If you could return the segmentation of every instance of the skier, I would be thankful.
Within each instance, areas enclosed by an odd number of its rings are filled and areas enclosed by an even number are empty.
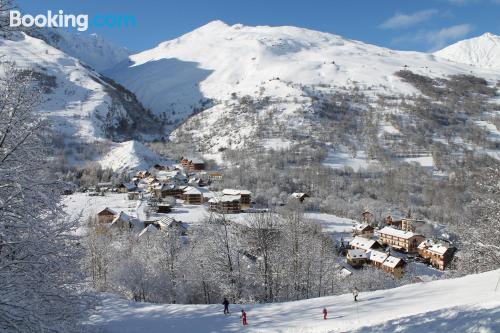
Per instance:
[[[246,312],[242,309],[241,311],[242,315],[241,313],[242,322],[243,326],[244,326],[248,325],[247,321],[247,317]]]
[[[225,315],[230,314],[229,309],[229,302],[225,296],[222,304],[224,305],[224,313]]]
[[[352,292],[354,297],[354,301],[357,302],[357,298],[359,294],[359,291],[355,286]]]
[[[327,318],[327,310],[325,307],[323,310],[323,315],[325,321]]]

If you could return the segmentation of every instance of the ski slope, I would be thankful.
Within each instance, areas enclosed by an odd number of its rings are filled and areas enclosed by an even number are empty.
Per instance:
[[[230,309],[233,313],[227,317],[222,315],[222,305],[159,305],[144,303],[134,303],[109,294],[103,295],[103,303],[95,315],[91,317],[90,323],[106,333],[127,333],[146,332],[150,333],[179,332],[193,333],[232,332],[267,332],[280,333],[350,332],[476,332],[491,333],[500,331],[500,290],[494,290],[500,275],[500,269],[480,274],[454,279],[420,283],[397,288],[360,294],[359,303],[354,303],[350,294],[284,303],[245,305],[231,305]],[[249,325],[243,329],[240,323],[239,312],[242,307],[247,311]],[[329,320],[322,320],[322,310],[325,306],[329,312]]]

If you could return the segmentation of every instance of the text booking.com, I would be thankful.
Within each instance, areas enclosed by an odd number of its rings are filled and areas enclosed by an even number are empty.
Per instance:
[[[135,15],[98,14],[90,17],[86,14],[65,14],[63,10],[59,10],[55,13],[48,9],[47,14],[29,15],[31,14],[23,14],[19,11],[15,10],[11,10],[9,16],[10,27],[35,27],[75,28],[79,31],[86,31],[89,27],[100,28],[122,28],[135,27],[137,22]]]

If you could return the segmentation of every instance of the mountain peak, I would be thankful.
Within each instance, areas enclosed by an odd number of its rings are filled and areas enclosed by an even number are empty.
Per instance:
[[[483,68],[494,69],[500,69],[500,37],[489,32],[486,32],[480,36],[460,41],[434,53],[436,56],[456,62]]]
[[[211,31],[230,28],[230,26],[221,20],[213,20],[200,27],[193,31],[200,31],[204,30]]]

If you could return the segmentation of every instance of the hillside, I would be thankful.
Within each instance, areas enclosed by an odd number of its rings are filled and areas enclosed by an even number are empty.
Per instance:
[[[49,45],[41,39],[35,38],[23,33],[15,33],[7,37],[0,38],[0,52],[3,56],[2,61],[15,61],[15,67],[32,76],[41,88],[43,93],[43,102],[39,105],[38,110],[42,115],[49,118],[55,130],[59,147],[63,150],[68,160],[75,161],[71,153],[71,145],[91,144],[96,141],[104,142],[108,140],[121,141],[133,138],[143,140],[158,137],[162,132],[162,123],[142,106],[131,92],[113,81],[99,74],[75,58]],[[88,156],[89,160],[96,156]]]
[[[48,44],[60,50],[70,56],[77,58],[82,62],[99,72],[101,72],[113,66],[126,59],[130,52],[125,48],[117,45],[107,40],[96,34],[86,34],[69,32],[62,29],[47,29],[37,29],[29,30],[28,33],[32,36],[43,40]]]
[[[500,37],[490,33],[486,33],[481,36],[460,41],[434,53],[437,56],[455,62],[471,65],[477,67],[498,70],[500,69]]]
[[[244,331],[255,332],[302,332],[306,333],[321,332],[430,332],[495,332],[500,330],[500,290],[495,290],[500,270],[454,279],[414,284],[392,289],[360,294],[360,303],[353,303],[351,294],[285,303],[266,304],[232,305],[232,314],[228,317],[223,316],[221,305],[161,305],[142,303],[133,303],[111,295],[104,296],[104,302],[98,313],[91,318],[90,322],[105,333],[134,333],[146,330],[152,333],[169,331],[176,332],[238,332],[242,330],[238,313],[242,307],[247,311],[249,324]],[[329,312],[329,320],[322,320],[322,310],[325,306]]]
[[[308,137],[328,146],[340,142],[325,137],[322,132],[353,133],[355,137],[341,140],[341,145],[355,146],[358,151],[368,150],[355,131],[324,122],[325,104],[336,114],[329,117],[339,121],[339,103],[350,101],[345,109],[354,108],[352,122],[365,122],[361,118],[369,108],[374,108],[380,119],[376,129],[377,136],[399,134],[405,128],[397,128],[385,116],[393,114],[414,122],[398,104],[405,99],[426,94],[417,83],[404,78],[397,72],[408,71],[437,88],[440,80],[474,75],[485,80],[485,85],[494,86],[500,78],[500,70],[474,68],[425,53],[397,51],[344,38],[331,34],[294,27],[244,26],[240,24],[230,26],[220,21],[214,21],[180,37],[160,44],[156,47],[130,56],[128,60],[107,71],[108,75],[135,93],[140,101],[156,114],[166,118],[169,124],[168,129],[173,130],[171,137],[176,142],[196,141],[198,150],[207,154],[218,154],[227,149],[239,149],[253,145],[282,148]],[[415,149],[427,150],[430,148],[416,145]],[[433,133],[440,140],[442,133]],[[472,120],[488,121],[479,117]]]

